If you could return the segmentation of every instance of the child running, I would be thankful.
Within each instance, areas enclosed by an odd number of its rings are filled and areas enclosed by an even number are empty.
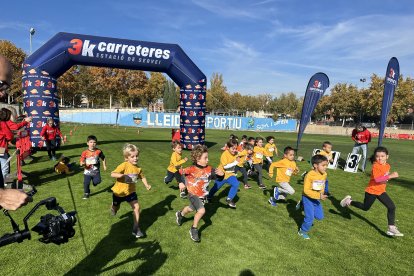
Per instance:
[[[247,143],[247,135],[243,135],[241,140],[238,146],[237,151],[239,152],[243,151],[244,147]]]
[[[235,170],[235,172],[236,176],[239,171],[242,173],[244,186],[245,189],[251,189],[251,187],[248,183],[248,176],[246,168],[246,164],[249,158],[253,153],[253,146],[249,144],[245,144],[242,150],[238,152],[238,157],[240,158],[240,162],[236,165]]]
[[[112,215],[116,215],[121,203],[125,201],[128,202],[133,210],[133,221],[134,223],[132,233],[136,238],[144,237],[146,235],[139,229],[139,215],[140,207],[138,203],[138,198],[136,192],[136,183],[140,178],[148,191],[152,188],[147,182],[147,180],[144,175],[141,168],[137,166],[137,164],[139,157],[139,150],[134,144],[124,144],[123,150],[124,162],[119,165],[115,170],[111,172],[111,177],[116,178],[115,184],[112,188],[113,194],[113,201],[110,210]]]
[[[264,159],[264,165],[263,167],[268,170],[273,161],[274,154],[278,155],[278,151],[276,146],[274,143],[274,139],[276,139],[272,136],[267,136],[266,139],[267,143],[264,148],[265,148],[265,155],[266,159]]]
[[[395,225],[395,210],[396,208],[392,200],[386,192],[387,181],[391,179],[399,177],[398,171],[390,173],[391,166],[387,162],[389,156],[387,148],[383,147],[377,147],[370,159],[372,166],[371,176],[368,185],[365,190],[365,195],[363,203],[352,200],[351,196],[347,195],[340,203],[342,207],[354,206],[365,211],[369,210],[377,198],[387,209],[388,226],[387,235],[392,236],[400,237],[404,236],[397,228]]]
[[[248,167],[248,168],[247,172],[248,176],[252,176],[254,172],[253,161],[253,154],[249,157],[251,158],[248,158],[246,166]],[[250,137],[247,139],[247,143],[253,146],[254,149],[255,143],[255,139],[254,137]]]
[[[327,175],[326,172],[328,164],[328,161],[326,157],[318,154],[312,157],[311,163],[314,169],[306,174],[304,182],[304,188],[302,197],[302,201],[305,215],[304,220],[298,232],[299,235],[304,239],[310,239],[308,234],[313,224],[314,218],[321,221],[324,217],[322,205],[320,200],[324,200],[328,197],[324,193],[324,187]]]
[[[263,183],[262,178],[262,173],[263,159],[265,151],[264,147],[263,146],[263,138],[259,137],[257,137],[255,141],[254,151],[253,156],[253,167],[255,171],[257,174],[257,181],[259,188],[263,190],[267,188],[266,187]]]
[[[57,126],[55,126],[53,118],[49,118],[46,125],[42,128],[40,135],[44,141],[45,141],[48,153],[49,159],[55,161],[56,159],[56,150],[57,144],[56,137],[59,136],[62,144],[64,143],[64,138],[63,140],[62,134]]]
[[[274,196],[269,198],[268,202],[273,206],[276,206],[276,201],[282,199],[286,199],[288,194],[292,195],[296,192],[289,183],[290,179],[293,174],[298,174],[299,170],[294,160],[295,156],[294,148],[288,146],[284,150],[284,158],[278,161],[271,164],[269,170],[269,175],[272,179],[273,175],[274,168],[277,168],[276,182],[281,187],[279,188],[276,186],[274,189]]]
[[[106,172],[106,168],[107,170],[106,163],[106,159],[104,154],[101,149],[96,148],[97,140],[96,136],[92,135],[87,137],[87,143],[88,149],[82,152],[80,160],[80,165],[84,167],[84,194],[83,199],[88,199],[90,194],[90,182],[92,181],[93,185],[96,186],[101,183],[100,166],[100,160],[102,160],[103,167]]]
[[[182,145],[179,140],[174,140],[172,143],[172,148],[173,152],[170,159],[170,163],[168,168],[167,169],[167,174],[164,178],[164,183],[168,184],[175,178],[179,186],[180,192],[180,197],[182,198],[186,198],[185,187],[184,183],[182,181],[181,174],[180,176],[179,170],[181,167],[188,159],[187,157],[183,158],[182,157],[182,149],[183,149]]]
[[[240,159],[237,155],[237,150],[238,142],[234,139],[230,139],[226,145],[228,149],[222,153],[220,160],[220,164],[217,168],[225,172],[224,180],[215,180],[215,183],[209,193],[208,198],[210,201],[214,195],[224,184],[228,184],[231,186],[227,197],[226,202],[230,208],[236,208],[236,204],[233,200],[237,193],[239,185],[239,182],[237,178],[235,173],[235,169],[237,165],[240,161]]]
[[[204,202],[205,202],[205,198],[208,194],[207,188],[211,179],[224,175],[223,171],[215,169],[208,165],[208,150],[206,146],[202,145],[196,145],[191,152],[191,157],[194,164],[191,166],[182,170],[182,173],[185,178],[190,204],[181,210],[176,212],[176,223],[181,227],[183,218],[185,215],[196,210],[192,226],[189,231],[191,239],[196,242],[200,242],[200,239],[197,227],[200,220],[205,213]]]
[[[322,150],[318,153],[321,155],[326,156],[328,160],[328,164],[333,162],[332,143],[328,141],[325,141],[322,146]],[[324,192],[328,197],[330,196],[329,189],[329,183],[327,178],[326,180]]]

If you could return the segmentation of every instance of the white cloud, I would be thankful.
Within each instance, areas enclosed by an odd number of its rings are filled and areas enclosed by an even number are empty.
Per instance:
[[[282,35],[286,35],[302,43],[303,47],[300,51],[304,52],[322,52],[324,56],[328,54],[341,59],[359,59],[374,60],[392,56],[397,54],[401,56],[410,55],[414,55],[414,37],[412,34],[412,27],[414,23],[414,16],[369,15],[354,18],[329,25],[313,24],[309,26],[292,27],[286,26],[281,26],[280,22],[274,22],[276,27],[274,31],[270,32],[267,36],[272,37],[278,34]]]
[[[265,0],[260,2],[254,3],[250,6],[256,6],[265,5],[271,3],[276,2],[276,0]]]
[[[14,21],[15,22],[1,22],[0,25],[0,29],[4,29],[21,30],[27,30],[28,33],[29,31],[30,25],[22,22],[18,22]]]
[[[213,0],[192,0],[192,3],[199,7],[212,13],[220,16],[226,18],[234,18],[241,19],[245,18],[252,19],[262,19],[263,15],[247,7],[243,7],[244,4],[240,1],[236,1],[233,3],[228,3],[231,1]]]

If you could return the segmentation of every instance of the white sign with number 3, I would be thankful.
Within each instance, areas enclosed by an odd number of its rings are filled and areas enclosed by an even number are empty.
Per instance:
[[[361,155],[359,154],[355,154],[349,153],[347,158],[345,166],[344,171],[349,172],[356,173],[358,169],[359,163],[361,159]]]

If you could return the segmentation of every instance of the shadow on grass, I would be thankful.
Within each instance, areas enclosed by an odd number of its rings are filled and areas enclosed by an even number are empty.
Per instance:
[[[414,182],[413,180],[409,180],[404,178],[397,178],[392,180],[392,184],[390,185],[398,185],[403,187],[406,188],[410,189],[414,189]]]
[[[241,271],[239,275],[240,276],[254,276],[255,274],[250,269],[246,269],[242,271]]]
[[[338,168],[343,170],[344,169],[346,164],[346,160],[341,157],[339,157],[337,165],[337,169]]]
[[[113,183],[111,183],[111,185],[104,188],[98,191],[94,192],[90,194],[90,197],[95,196],[102,193],[106,192],[108,193],[112,193],[112,190],[111,189],[113,185]]]
[[[98,141],[97,147],[99,148],[100,146],[108,144],[119,143],[128,143],[147,142],[152,142],[156,143],[161,142],[169,143],[172,141],[168,140],[141,140],[137,139],[133,140],[129,139],[124,139],[126,140],[114,140],[102,141]],[[61,147],[61,151],[62,150],[81,149],[82,148],[86,149],[87,148],[86,144],[86,140],[85,143],[67,144],[66,144]]]
[[[331,196],[332,197],[328,197],[328,198],[337,210],[329,209],[329,212],[336,215],[340,215],[345,218],[347,219],[351,219],[352,217],[353,216],[365,222],[376,230],[383,236],[388,238],[392,238],[389,236],[382,230],[379,227],[363,216],[350,209],[351,207],[345,208],[340,205],[340,200],[336,199],[335,197]]]
[[[129,233],[129,229],[131,228],[132,216],[132,211],[120,217],[120,222],[113,224],[108,235],[101,240],[96,246],[93,251],[67,273],[64,275],[97,275],[111,270],[126,264],[140,260],[140,264],[132,274],[137,275],[152,275],[164,264],[167,259],[168,255],[162,252],[162,249],[158,241],[136,242],[138,240]],[[105,267],[108,263],[114,260],[119,253],[124,250],[133,250],[136,254],[120,262]],[[128,275],[128,273],[118,274],[119,275]]]
[[[288,199],[286,202],[286,208],[289,214],[289,218],[290,217],[294,220],[297,225],[298,229],[300,228],[303,222],[304,216],[301,210],[296,210],[297,201],[295,201],[292,199]]]
[[[162,217],[166,215],[168,211],[173,210],[172,206],[171,205],[173,200],[177,198],[177,196],[175,195],[168,195],[165,199],[159,202],[148,208],[144,209],[140,212],[140,216],[139,225],[141,229],[144,233],[157,221],[159,217]]]
[[[201,236],[203,231],[213,224],[212,220],[211,219],[214,215],[217,212],[218,208],[222,208],[231,209],[228,205],[221,202],[220,203],[220,199],[226,197],[230,189],[230,187],[226,187],[226,188],[222,190],[219,194],[214,197],[213,198],[209,203],[205,205],[206,212],[202,219],[204,223],[199,229],[200,238]],[[235,203],[238,199],[237,195],[234,199]],[[192,221],[193,217],[191,217]]]
[[[66,175],[64,174],[57,174],[54,169],[56,162],[50,162],[50,166],[47,168],[40,170],[28,172],[24,172],[24,173],[27,177],[29,184],[35,186],[40,186],[47,183],[57,181],[55,180],[61,179],[66,177]],[[74,172],[70,174],[67,176],[69,177],[79,173],[83,171],[83,168],[80,167],[76,165],[75,165],[70,169]]]
[[[98,144],[98,148],[103,145],[117,143],[152,143],[150,144],[157,143],[163,143],[170,144],[172,140],[159,140],[139,139],[132,140],[128,139],[124,139],[126,140],[117,140],[99,141]],[[84,143],[70,144],[66,144],[61,147],[60,150],[66,150],[86,148],[86,142]],[[209,148],[212,147],[218,143],[213,142],[205,141],[205,145]]]

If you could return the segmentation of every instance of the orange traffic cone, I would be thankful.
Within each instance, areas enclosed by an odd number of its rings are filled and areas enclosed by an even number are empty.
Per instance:
[[[70,136],[72,136],[72,130],[70,130]]]

